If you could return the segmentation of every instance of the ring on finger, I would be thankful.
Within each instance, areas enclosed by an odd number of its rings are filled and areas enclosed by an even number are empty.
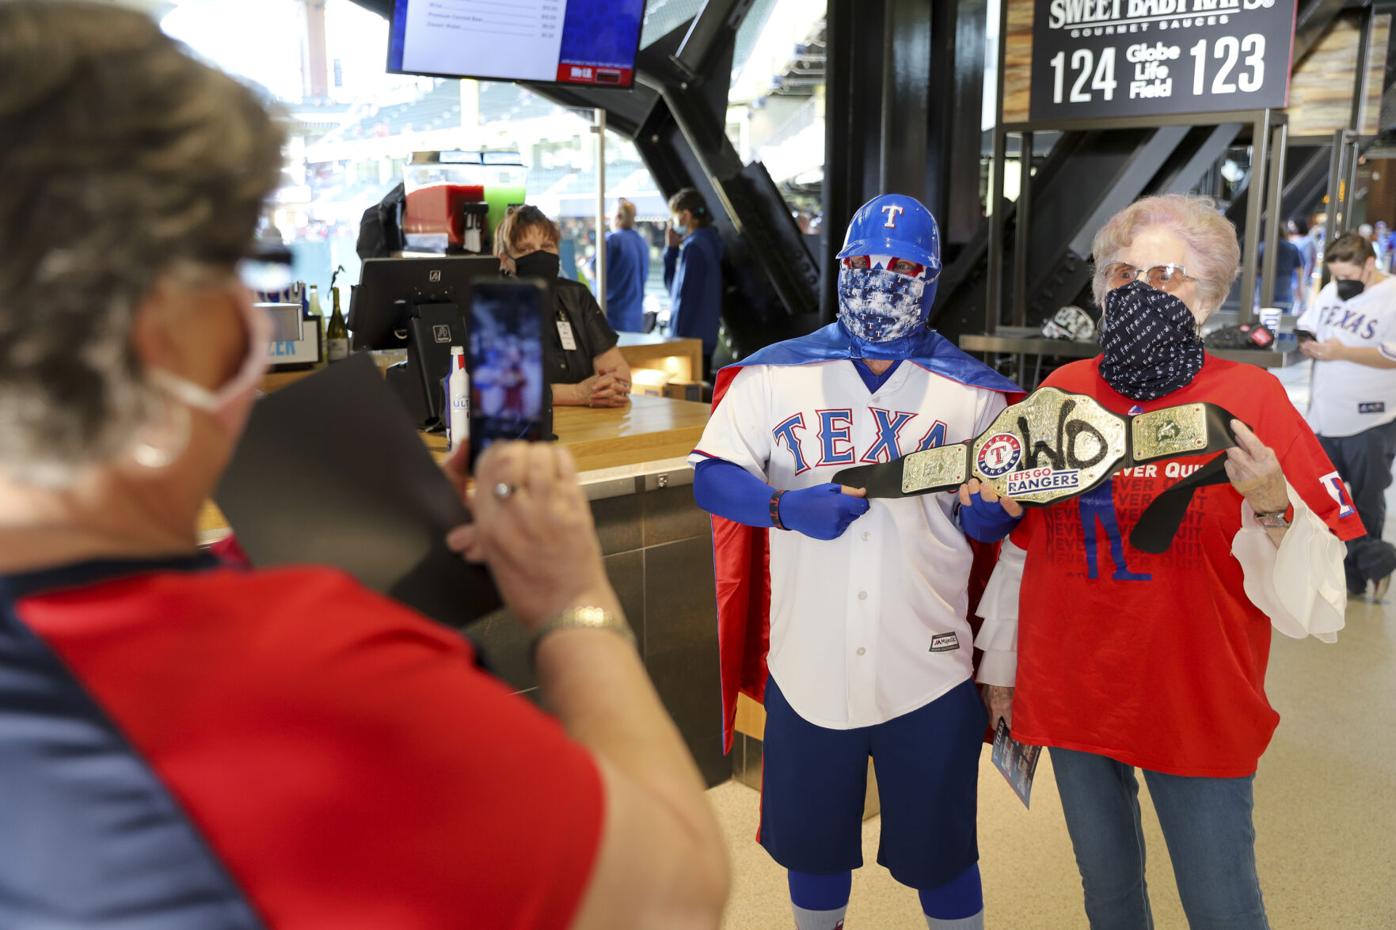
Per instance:
[[[501,502],[506,501],[515,494],[517,487],[512,484],[504,482],[499,482],[494,485],[492,490],[494,497]]]

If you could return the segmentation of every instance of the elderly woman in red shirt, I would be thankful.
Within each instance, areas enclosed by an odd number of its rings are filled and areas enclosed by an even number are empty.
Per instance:
[[[1128,537],[1149,502],[1207,460],[1194,456],[1127,469],[1087,494],[1028,511],[1006,545],[980,609],[987,621],[975,643],[987,652],[980,675],[995,713],[1010,720],[1016,740],[1049,747],[1093,930],[1138,930],[1153,926],[1145,882],[1137,771],[1142,770],[1166,838],[1182,902],[1193,929],[1257,930],[1268,927],[1254,858],[1253,778],[1278,720],[1263,691],[1272,627],[1287,635],[1334,641],[1345,611],[1342,541],[1363,531],[1323,449],[1275,378],[1260,368],[1208,355],[1199,336],[1200,325],[1222,304],[1237,274],[1239,254],[1235,229],[1207,199],[1174,195],[1141,199],[1112,218],[1094,238],[1096,302],[1103,307],[1100,356],[1061,367],[1043,385],[1090,396],[1116,414],[1136,414],[1199,401],[1229,410],[1238,445],[1225,453],[1227,482],[1198,487],[1169,549],[1157,554],[1135,549]]]

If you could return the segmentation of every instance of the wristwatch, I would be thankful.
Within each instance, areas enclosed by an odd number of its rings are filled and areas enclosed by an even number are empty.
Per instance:
[[[1258,524],[1262,527],[1267,529],[1274,528],[1281,529],[1288,528],[1291,523],[1289,516],[1289,506],[1282,510],[1271,512],[1255,512],[1254,515]]]
[[[543,639],[554,632],[571,629],[585,629],[608,630],[621,636],[633,646],[637,645],[635,635],[625,619],[603,608],[594,606],[573,606],[561,612],[543,624],[533,635],[530,650],[530,663],[536,662],[537,649]]]

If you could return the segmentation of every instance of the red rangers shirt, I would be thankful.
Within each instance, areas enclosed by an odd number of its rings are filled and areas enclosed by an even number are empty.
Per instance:
[[[1129,535],[1146,506],[1161,492],[1212,459],[1203,455],[1161,461],[1123,471],[1092,492],[1042,508],[1030,508],[1012,538],[1026,553],[1019,608],[1017,687],[1012,734],[1021,741],[1095,753],[1154,771],[1187,776],[1240,777],[1253,773],[1279,719],[1264,692],[1271,622],[1244,594],[1242,568],[1230,549],[1241,524],[1241,497],[1229,483],[1199,487],[1171,547],[1162,554],[1146,554],[1129,545]],[[1054,372],[1042,385],[1092,396],[1110,411],[1128,415],[1202,400],[1221,406],[1248,425],[1276,453],[1288,482],[1316,514],[1344,541],[1364,534],[1363,527],[1333,466],[1278,381],[1262,369],[1209,356],[1192,384],[1156,400],[1138,402],[1117,393],[1099,376],[1099,359],[1071,363]]]

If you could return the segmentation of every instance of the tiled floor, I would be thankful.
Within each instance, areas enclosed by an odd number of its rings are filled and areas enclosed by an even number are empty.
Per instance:
[[[1261,763],[1256,785],[1257,855],[1273,930],[1393,930],[1396,926],[1396,594],[1381,605],[1350,601],[1346,629],[1335,646],[1276,636],[1266,686],[1272,704],[1283,717],[1276,735]],[[1026,812],[990,763],[986,751],[981,768],[979,825],[988,927],[994,930],[1074,930],[1085,927],[1079,884],[1047,756],[1039,767],[1032,810]],[[758,794],[732,781],[709,792],[730,842],[735,884],[724,930],[790,930],[792,925],[783,873],[755,843]],[[925,930],[914,892],[898,885],[874,862],[880,820],[873,818],[864,827],[864,868],[856,872],[848,930]],[[1157,821],[1145,803],[1151,896],[1158,930],[1186,928]],[[1307,366],[1297,366],[1283,375],[1294,394],[1307,383]],[[1396,540],[1396,521],[1388,522],[1387,538]]]

